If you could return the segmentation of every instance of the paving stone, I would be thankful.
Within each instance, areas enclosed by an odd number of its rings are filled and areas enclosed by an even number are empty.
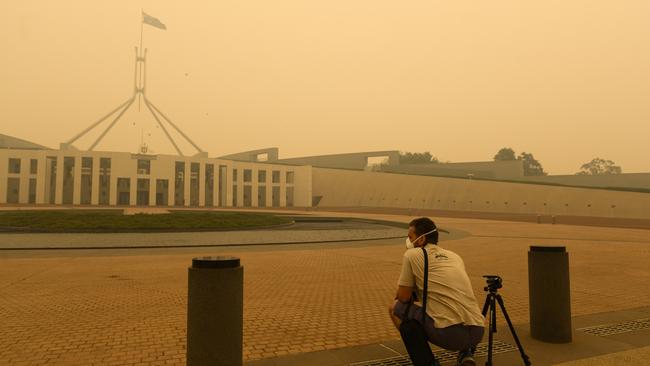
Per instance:
[[[244,306],[244,356],[246,361],[354,346],[375,344],[400,337],[387,316],[387,307],[394,295],[404,247],[403,239],[354,243],[305,246],[276,246],[260,248],[225,248],[113,252],[109,253],[80,252],[35,256],[0,253],[0,364],[17,364],[16,360],[31,360],[30,364],[66,364],[76,360],[81,364],[166,364],[183,364],[185,357],[187,270],[193,256],[212,254],[228,254],[240,257],[245,269]],[[650,306],[648,231],[642,230],[519,223],[481,220],[443,218],[436,220],[440,226],[471,233],[475,236],[440,243],[463,256],[477,299],[484,301],[482,274],[495,273],[504,277],[503,297],[509,313],[516,324],[528,323],[527,251],[530,245],[564,245],[570,253],[573,316]],[[374,217],[408,222],[409,217],[365,214]]]

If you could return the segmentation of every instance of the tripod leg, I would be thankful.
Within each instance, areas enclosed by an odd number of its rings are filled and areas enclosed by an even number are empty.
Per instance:
[[[482,314],[484,317],[488,314],[487,313],[489,306],[490,295],[488,293],[488,295],[485,300],[482,310]]]
[[[497,294],[496,298],[503,313],[505,319],[508,325],[513,337],[520,352],[522,358],[526,366],[531,365],[529,358],[525,353],[516,333],[511,321],[506,311],[504,303],[501,295]]]
[[[491,318],[488,323],[488,355],[487,360],[485,363],[486,366],[492,366],[492,353],[493,349],[492,345],[494,342],[494,333],[496,332],[497,324],[497,305],[494,299],[494,294],[489,294],[490,300],[490,313],[487,315]]]

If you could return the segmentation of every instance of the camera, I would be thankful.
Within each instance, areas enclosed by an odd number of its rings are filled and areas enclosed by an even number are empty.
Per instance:
[[[500,276],[496,275],[483,275],[482,277],[486,278],[487,287],[484,287],[484,291],[487,291],[496,292],[497,289],[502,288],[502,279]]]

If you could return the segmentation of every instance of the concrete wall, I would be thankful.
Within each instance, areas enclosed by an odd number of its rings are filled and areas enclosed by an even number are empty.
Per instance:
[[[595,175],[560,175],[536,177],[523,177],[519,179],[532,182],[556,183],[559,184],[580,186],[593,187],[616,187],[633,188],[650,189],[650,173],[627,173],[623,174]]]
[[[374,172],[352,171],[318,168],[313,168],[313,195],[323,197],[318,207],[383,207],[422,208],[492,212],[589,216],[637,218],[650,218],[650,194],[581,188],[574,188],[527,184],[495,182],[464,179],[419,176]]]
[[[259,161],[258,157],[263,154],[267,154],[266,161],[269,162],[277,162],[279,155],[279,149],[274,147],[275,148],[270,148],[260,149],[243,152],[232,154],[227,155],[219,157],[219,159],[232,160],[240,161],[257,162]]]
[[[284,159],[280,159],[279,162],[283,163],[301,165],[310,165],[316,167],[334,168],[363,170],[368,166],[368,157],[376,157],[387,156],[389,160],[389,164],[398,164],[399,160],[399,151],[373,151],[375,152],[351,153],[347,154],[325,155],[309,157],[304,157]]]
[[[523,177],[523,165],[522,161],[517,160],[513,161],[497,161],[477,162],[455,163],[435,163],[413,164],[402,164],[390,166],[383,166],[381,171],[407,174],[428,175],[437,175],[461,177],[467,178],[470,173],[476,178],[499,179],[514,179]]]

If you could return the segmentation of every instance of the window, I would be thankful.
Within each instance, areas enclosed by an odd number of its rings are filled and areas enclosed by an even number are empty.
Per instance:
[[[251,207],[252,205],[252,187],[249,185],[245,186],[244,185],[243,196],[243,203],[244,207]]]
[[[286,190],[286,206],[289,207],[293,207],[294,203],[294,187],[287,187]]]
[[[183,206],[185,201],[184,198],[184,184],[185,180],[184,177],[185,163],[176,161],[175,164],[175,170],[174,193],[174,206]]]
[[[117,178],[117,201],[118,205],[130,205],[130,178]]]
[[[36,183],[37,183],[35,178],[30,178],[29,181],[29,188],[28,203],[33,204],[37,203],[36,202]]]
[[[110,192],[110,185],[111,163],[111,158],[100,158],[99,185],[99,204],[105,205],[109,204]]]
[[[195,207],[199,205],[199,183],[200,163],[191,163],[190,166],[190,205]]]
[[[20,178],[10,177],[7,180],[6,203],[19,203],[20,183]]]
[[[265,162],[269,160],[269,154],[267,153],[260,153],[262,154],[257,154],[256,159],[256,161],[261,162]]]
[[[272,172],[272,183],[280,183],[280,171],[275,170],[273,171]]]
[[[138,159],[137,162],[137,174],[145,175],[149,175],[150,173],[150,168],[151,162],[150,160]]]
[[[289,184],[293,184],[294,182],[294,173],[293,171],[290,171],[286,172],[286,183]]]
[[[18,174],[20,173],[21,163],[20,159],[16,158],[9,158],[8,172],[14,174]]]
[[[258,183],[266,183],[266,171],[264,170],[259,170],[258,173]]]
[[[136,204],[139,206],[149,206],[149,188],[150,180],[146,179],[139,178],[137,181]]]
[[[244,169],[244,173],[243,178],[244,178],[244,182],[252,182],[252,170],[250,169]]]
[[[92,168],[92,165],[93,161],[92,157],[82,157],[82,168]]]
[[[159,206],[164,206],[168,205],[168,188],[169,184],[167,179],[157,179],[156,182],[156,205]]]
[[[91,204],[92,188],[92,177],[93,161],[92,157],[82,157],[81,183],[80,202],[82,204]]]
[[[205,164],[205,175],[204,179],[205,183],[204,186],[205,192],[204,197],[205,195],[205,201],[204,205],[208,207],[213,206],[214,200],[214,164]]]
[[[64,157],[63,162],[63,191],[62,204],[73,204],[74,186],[75,172],[75,157]]]
[[[37,174],[38,160],[36,159],[31,159],[30,162],[30,174]]]

